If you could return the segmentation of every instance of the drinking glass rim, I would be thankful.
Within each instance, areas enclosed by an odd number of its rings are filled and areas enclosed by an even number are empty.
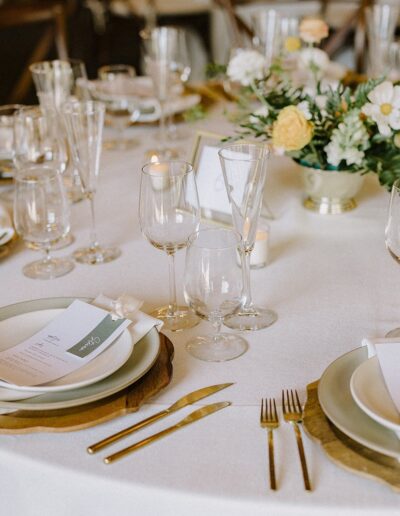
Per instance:
[[[31,184],[43,182],[46,180],[52,180],[57,179],[61,176],[58,170],[55,166],[45,165],[47,164],[40,165],[36,164],[32,164],[24,167],[18,170],[15,176],[15,181],[20,183]],[[34,176],[22,177],[28,172],[32,170],[38,170],[43,172],[45,171],[53,173],[45,176],[40,177],[40,175],[33,177]]]
[[[265,150],[266,157],[269,157],[270,151],[267,146],[260,143],[233,143],[221,147],[218,152],[219,157],[224,160],[229,161],[234,161],[255,162],[260,160],[260,157],[253,157],[245,158],[247,157],[235,158],[229,157],[223,155],[224,151],[237,147],[246,145],[250,147],[250,146]]]
[[[29,70],[32,72],[37,73],[44,73],[54,68],[54,64],[57,63],[57,67],[60,63],[60,68],[64,68],[66,70],[70,70],[71,68],[71,64],[68,60],[64,60],[57,59],[53,60],[46,60],[40,61],[33,63],[29,66]]]
[[[189,236],[188,241],[189,246],[200,248],[207,248],[201,245],[196,245],[196,240],[197,236],[201,233],[205,233],[213,231],[221,231],[228,232],[234,235],[237,240],[235,244],[222,246],[207,247],[212,250],[220,251],[233,248],[237,248],[242,242],[243,240],[241,236],[237,231],[232,228],[219,227],[211,228],[207,228],[199,229],[194,232]]]
[[[155,177],[159,177],[159,173],[150,171],[146,169],[156,165],[166,164],[169,165],[173,163],[179,164],[186,165],[187,169],[181,173],[174,174],[174,177],[184,176],[194,171],[193,165],[188,162],[184,160],[161,160],[163,161],[151,162],[146,163],[142,167],[142,173],[148,176]]]
[[[75,100],[68,100],[62,104],[61,109],[64,114],[70,116],[76,116],[84,114],[91,114],[96,112],[100,113],[105,113],[105,106],[103,102],[94,100],[85,100],[81,101]],[[90,105],[91,109],[86,109],[82,110],[82,108],[88,108]],[[79,107],[79,109],[74,109],[75,107]]]

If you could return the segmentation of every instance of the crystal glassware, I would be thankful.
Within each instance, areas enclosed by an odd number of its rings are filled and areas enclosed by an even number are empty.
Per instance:
[[[366,23],[367,27],[368,47],[368,75],[372,77],[377,77],[387,75],[390,71],[390,46],[393,40],[397,21],[399,14],[399,8],[397,5],[386,3],[388,4],[378,4],[365,8]]]
[[[73,261],[68,258],[54,258],[50,256],[50,248],[68,233],[70,228],[69,215],[69,205],[59,172],[55,167],[44,165],[33,165],[20,169],[15,179],[14,218],[15,228],[30,248],[42,250],[46,253],[44,259],[26,265],[23,269],[24,276],[35,279],[50,279],[65,275],[74,268]]]
[[[153,246],[166,252],[169,258],[169,281],[170,293],[168,306],[157,309],[153,315],[158,318],[163,320],[165,329],[175,331],[181,330],[195,326],[200,320],[187,307],[177,306],[176,293],[174,259],[176,251],[187,246],[190,235],[197,230],[200,220],[200,210],[196,184],[192,165],[182,161],[166,161],[157,163],[148,163],[142,169],[140,192],[139,216],[142,233]]]
[[[389,253],[396,262],[400,264],[400,181],[399,179],[394,182],[392,187],[387,222],[385,230],[385,241],[386,247]],[[400,326],[388,332],[386,336],[395,338],[400,337]]]
[[[104,145],[106,149],[115,150],[126,150],[136,146],[138,141],[131,139],[124,138],[124,130],[130,126],[131,122],[137,120],[140,114],[139,103],[137,99],[126,93],[129,92],[130,80],[136,76],[135,70],[132,66],[119,64],[120,65],[109,65],[101,67],[98,71],[98,76],[101,82],[100,88],[92,91],[96,98],[106,104],[106,119],[116,129],[117,135],[115,139],[105,141]]]
[[[281,19],[279,13],[273,9],[268,9],[256,13],[253,17],[253,26],[256,37],[256,43],[265,58],[267,67],[271,66],[274,60],[280,52],[281,42]]]
[[[187,351],[196,358],[207,361],[226,361],[239,357],[248,349],[247,341],[237,334],[227,333],[221,333],[220,329],[224,318],[232,314],[241,306],[243,293],[243,284],[241,272],[236,263],[237,253],[241,243],[240,235],[233,230],[222,228],[211,228],[198,231],[190,239],[187,251],[184,280],[184,291],[185,299],[192,310],[201,317],[211,322],[216,332],[212,335],[198,336],[190,340],[186,345]]]
[[[268,327],[278,319],[276,313],[269,309],[255,306],[252,301],[250,282],[250,256],[254,247],[266,176],[269,152],[266,145],[235,143],[227,145],[220,149],[219,156],[232,212],[233,223],[236,230],[242,237],[242,246],[241,251],[244,293],[244,301],[240,310],[233,314],[225,317],[224,324],[230,328],[244,330],[257,330]]]
[[[14,177],[15,161],[14,162],[15,152],[14,125],[14,114],[24,106],[17,104],[13,104],[9,105],[0,106],[0,178],[5,179],[11,179]]]
[[[178,43],[178,32],[177,28],[165,26],[155,28],[148,32],[142,32],[143,47],[144,51],[146,69],[146,73],[151,77],[153,84],[154,92],[159,104],[160,109],[159,130],[159,146],[148,150],[146,155],[154,161],[159,161],[176,158],[179,155],[177,150],[167,146],[166,139],[166,103],[176,83],[176,75],[171,71],[173,66],[173,59],[176,54]]]
[[[120,256],[120,250],[115,247],[103,247],[98,243],[95,219],[95,211],[94,200],[98,181],[105,107],[103,103],[92,101],[72,101],[64,104],[62,109],[70,148],[75,166],[79,173],[84,195],[90,201],[91,215],[91,222],[90,243],[88,247],[77,249],[73,255],[76,261],[80,263],[93,264],[105,263],[113,260]]]

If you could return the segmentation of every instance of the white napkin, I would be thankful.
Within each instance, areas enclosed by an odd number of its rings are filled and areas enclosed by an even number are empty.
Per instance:
[[[11,219],[8,213],[2,204],[0,204],[0,245],[3,245],[9,241],[13,237],[15,232],[12,224]]]
[[[377,355],[380,365],[387,389],[400,415],[400,412],[400,339],[398,338],[378,338],[372,339],[364,338],[361,345],[368,347],[368,354],[369,358]]]
[[[163,324],[163,322],[144,313],[139,310],[143,302],[127,294],[123,294],[115,300],[101,294],[93,300],[94,305],[109,311],[117,318],[127,318],[131,319],[133,323],[127,328],[130,333],[134,345],[149,332],[154,327],[160,330]],[[37,393],[19,392],[11,396],[11,398],[7,396],[7,388],[0,388],[0,399],[4,400],[22,400],[41,395]],[[0,409],[0,414],[12,413],[16,409]]]

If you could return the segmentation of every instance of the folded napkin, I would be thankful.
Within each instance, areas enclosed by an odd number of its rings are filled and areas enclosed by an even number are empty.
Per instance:
[[[15,233],[15,231],[12,225],[11,219],[8,213],[2,204],[0,204],[0,246],[6,243],[11,240]]]
[[[367,346],[369,359],[370,358],[377,355],[385,382],[388,391],[400,415],[400,376],[399,372],[400,368],[400,338],[381,338],[369,339],[365,338],[362,342],[362,346]]]
[[[159,331],[163,324],[163,322],[144,313],[139,310],[143,302],[129,295],[124,294],[114,300],[100,293],[92,303],[97,306],[106,310],[110,311],[112,316],[116,318],[126,318],[132,320],[132,324],[127,328],[130,333],[134,345],[149,332],[155,326]],[[17,391],[0,387],[0,399],[4,401],[22,400],[42,395],[35,392]],[[15,411],[15,409],[0,409],[0,414],[7,414]]]

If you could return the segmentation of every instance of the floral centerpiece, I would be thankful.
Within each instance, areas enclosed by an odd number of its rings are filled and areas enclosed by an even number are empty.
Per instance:
[[[389,189],[394,181],[400,176],[400,87],[384,79],[371,79],[352,89],[344,84],[342,77],[327,74],[330,64],[328,56],[321,50],[312,46],[324,33],[323,25],[310,24],[305,32],[300,29],[301,38],[311,43],[305,48],[296,50],[295,66],[288,66],[284,56],[267,70],[264,65],[262,54],[255,50],[241,50],[229,62],[226,73],[230,79],[240,83],[250,102],[242,103],[246,108],[240,119],[240,135],[244,137],[252,136],[269,140],[277,154],[286,154],[306,168],[328,172],[337,172],[362,175],[371,171],[378,175],[380,183]]]

